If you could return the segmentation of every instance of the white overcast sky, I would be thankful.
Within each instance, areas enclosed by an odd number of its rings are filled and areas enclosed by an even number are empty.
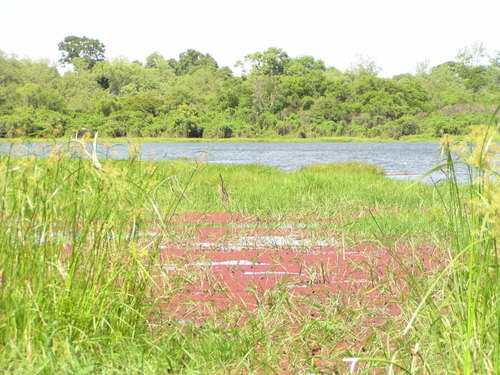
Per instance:
[[[290,56],[310,55],[344,71],[362,55],[370,57],[383,69],[381,76],[388,76],[415,71],[416,63],[428,60],[432,66],[454,59],[459,49],[478,41],[483,42],[490,52],[500,49],[500,1],[492,0],[305,0],[245,0],[134,0],[0,0],[0,50],[9,54],[36,59],[47,58],[55,62],[62,56],[56,45],[68,35],[85,36],[98,39],[106,45],[106,58],[123,57],[144,62],[148,55],[157,51],[166,58],[177,58],[179,53],[191,48],[212,55],[220,65],[233,67],[236,61],[251,53],[264,50],[272,46],[284,49]]]

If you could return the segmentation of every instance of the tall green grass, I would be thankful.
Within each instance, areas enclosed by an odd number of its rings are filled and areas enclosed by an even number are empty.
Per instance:
[[[493,374],[499,372],[499,330],[498,321],[500,310],[498,263],[498,244],[500,224],[499,145],[493,142],[493,138],[499,134],[499,128],[493,121],[489,126],[474,127],[468,143],[456,146],[446,141],[442,145],[446,162],[451,200],[447,202],[443,200],[449,220],[449,231],[452,236],[451,259],[448,267],[436,281],[435,287],[430,289],[418,306],[413,316],[427,323],[425,327],[432,321],[431,331],[436,342],[430,341],[429,347],[435,351],[434,355],[447,360],[442,360],[448,371],[466,374]],[[465,188],[458,186],[456,179],[456,161],[452,161],[452,150],[460,155],[460,161],[469,167],[469,182]],[[427,335],[421,324],[416,324],[414,330],[419,340]],[[405,332],[411,332],[413,320],[410,320]],[[433,306],[425,312],[425,306]]]
[[[427,281],[409,276],[406,280],[412,286],[425,286],[410,288],[413,305],[407,306],[405,328],[400,334],[394,334],[394,340],[398,343],[392,350],[386,351],[385,358],[348,358],[353,370],[361,360],[382,365],[390,373],[397,369],[410,374],[446,374],[450,373],[465,374],[498,374],[500,370],[499,343],[499,318],[500,310],[498,248],[500,233],[500,145],[494,141],[500,136],[496,113],[488,126],[474,126],[467,140],[455,144],[451,138],[442,139],[443,164],[435,168],[445,170],[446,176],[445,191],[437,189],[447,220],[447,233],[442,244],[449,252],[444,269],[435,277]],[[460,166],[468,169],[468,183],[464,185],[458,183],[457,170]]]
[[[141,164],[132,160],[123,166],[115,166],[106,162],[101,172],[85,159],[68,160],[55,152],[49,159],[0,157],[0,212],[2,227],[0,234],[0,332],[1,364],[3,368],[51,372],[56,370],[53,366],[59,359],[69,357],[74,359],[97,356],[106,348],[128,341],[139,343],[148,332],[152,283],[149,266],[155,259],[155,247],[143,248],[136,237],[142,222],[141,210],[151,197],[151,180],[143,177],[149,173]]]

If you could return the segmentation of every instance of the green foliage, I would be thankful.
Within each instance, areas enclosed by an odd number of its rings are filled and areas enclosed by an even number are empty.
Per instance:
[[[436,136],[440,136],[444,134],[459,135],[468,133],[470,126],[487,122],[488,118],[488,114],[483,111],[481,113],[480,111],[469,106],[456,106],[444,108],[442,111],[434,113],[425,119],[421,121],[423,131],[428,134]]]
[[[67,36],[63,41],[58,44],[59,50],[63,52],[63,57],[58,61],[63,64],[68,63],[75,64],[79,58],[83,63],[84,69],[90,69],[99,61],[104,61],[105,45],[96,39],[91,39],[84,36],[83,37],[71,36]]]
[[[266,51],[262,52],[257,52],[250,54],[245,57],[245,60],[250,63],[251,67],[251,72],[254,74],[260,74],[270,76],[276,76],[284,74],[286,67],[289,63],[290,59],[287,53],[281,49],[274,47],[269,47]]]
[[[175,70],[178,75],[182,75],[194,72],[197,69],[201,67],[207,67],[217,69],[218,65],[216,61],[208,54],[204,54],[198,51],[192,49],[188,49],[187,51],[180,53],[178,61],[174,65]]]
[[[398,139],[403,136],[413,135],[420,134],[419,119],[413,116],[404,116],[396,120],[390,121],[381,127],[383,129],[381,133],[388,137]]]
[[[208,54],[189,49],[179,55],[178,59],[166,59],[157,52],[147,57],[145,64],[119,59],[112,61],[103,60],[104,46],[97,40],[69,36],[61,45],[65,52],[64,61],[73,63],[77,69],[60,76],[56,68],[46,61],[33,61],[0,54],[0,113],[3,137],[52,132],[53,117],[66,119],[59,136],[67,135],[82,127],[99,131],[110,136],[159,136],[220,138],[235,137],[305,137],[310,138],[335,136],[390,137],[396,139],[410,135],[439,136],[443,134],[467,134],[470,125],[484,122],[484,110],[500,101],[500,68],[493,57],[487,65],[485,60],[462,54],[459,62],[448,62],[415,75],[406,74],[389,78],[377,78],[377,68],[372,60],[363,57],[350,71],[342,72],[311,56],[290,57],[284,50],[275,47],[248,55],[242,65],[247,65],[248,71],[236,78],[228,67],[219,68],[217,62]]]

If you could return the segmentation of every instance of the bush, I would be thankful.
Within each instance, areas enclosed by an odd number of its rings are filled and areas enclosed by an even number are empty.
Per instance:
[[[224,122],[205,128],[203,135],[206,138],[232,138],[234,133],[234,125],[228,122]]]
[[[123,111],[115,113],[106,120],[105,124],[100,126],[99,130],[102,134],[114,137],[133,136],[142,136],[144,129],[148,127],[152,122],[152,116],[143,112],[137,111]]]
[[[398,139],[403,136],[414,135],[420,133],[420,127],[418,124],[418,119],[412,116],[404,116],[396,120],[390,121],[385,124],[381,130],[381,133],[391,138]]]

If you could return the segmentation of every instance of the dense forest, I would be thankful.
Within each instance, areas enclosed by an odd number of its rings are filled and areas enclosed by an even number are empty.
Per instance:
[[[459,50],[455,61],[446,62],[434,67],[420,66],[416,74],[404,74],[388,78],[378,78],[379,68],[370,60],[360,61],[345,71],[326,66],[323,61],[310,56],[291,57],[282,49],[272,48],[245,56],[237,65],[243,73],[236,76],[229,67],[220,67],[211,55],[190,49],[180,54],[177,59],[168,59],[154,52],[143,62],[121,59],[106,61],[104,44],[95,39],[71,36],[58,45],[63,54],[59,63],[71,68],[62,75],[58,70],[58,65],[52,62],[22,59],[0,52],[0,137],[59,137],[81,132],[98,132],[104,136],[225,138],[238,137],[297,137],[308,138],[334,136],[390,137],[397,139],[403,136],[418,134],[430,136],[467,133],[469,125],[487,121],[488,110],[500,102],[500,55],[487,57],[481,43]]]

